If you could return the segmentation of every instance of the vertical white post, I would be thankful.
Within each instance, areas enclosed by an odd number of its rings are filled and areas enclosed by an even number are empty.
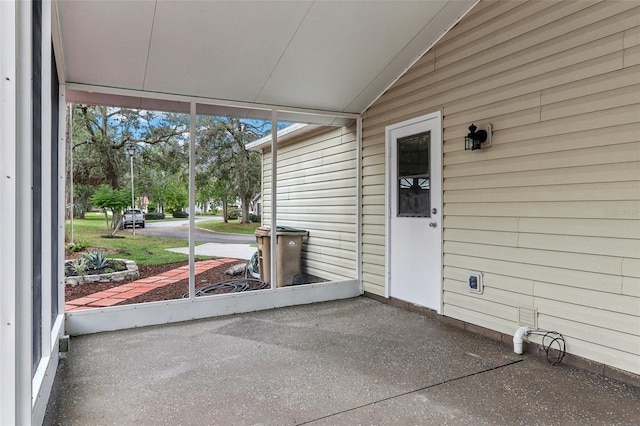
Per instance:
[[[357,177],[356,179],[357,187],[356,230],[356,278],[359,284],[360,289],[360,293],[363,293],[362,270],[362,198],[362,118],[360,115],[356,120],[356,159]]]
[[[32,398],[33,304],[31,287],[33,283],[33,225],[32,182],[33,162],[32,147],[33,139],[32,98],[32,2],[16,1],[16,8],[16,50],[15,55],[17,59],[15,80],[17,85],[16,102],[15,138],[11,139],[15,142],[16,154],[14,158],[16,167],[15,220],[8,223],[7,227],[15,226],[15,252],[9,255],[9,259],[15,259],[15,307],[16,311],[15,324],[15,349],[15,424],[31,424],[32,406]]]
[[[73,244],[74,242],[74,180],[73,171],[74,169],[73,156],[73,104],[72,102],[70,105],[69,143],[69,158],[70,166],[69,164],[70,184],[70,243]]]
[[[0,288],[0,359],[0,424],[17,424],[17,398],[16,394],[18,375],[16,361],[21,355],[16,344],[17,324],[16,299],[17,275],[15,247],[18,234],[16,216],[17,209],[10,206],[17,202],[17,175],[16,164],[17,154],[16,150],[17,140],[16,125],[17,121],[16,46],[16,23],[17,17],[16,2],[0,1],[0,74],[0,140],[2,140],[2,154],[0,158],[0,198],[9,205],[0,210],[0,223],[5,224],[3,236],[0,240],[0,269],[4,280]]]
[[[51,88],[51,60],[52,54],[50,34],[51,34],[51,2],[45,1],[41,3],[42,23],[41,50],[42,54],[41,69],[41,89],[42,93],[41,110],[41,164],[33,167],[40,167],[41,185],[42,190],[40,202],[41,206],[41,233],[40,237],[41,245],[39,252],[41,259],[41,280],[40,284],[41,302],[41,308],[40,312],[42,359],[47,361],[51,353],[51,290],[56,280],[51,276],[52,266],[51,248],[53,243],[52,238],[52,210],[54,203],[52,196],[53,187],[56,183],[51,181],[52,169],[52,156],[58,154],[52,151],[52,144],[51,135],[52,127]],[[42,368],[47,366],[40,366],[38,374]],[[34,393],[40,390],[34,389]]]
[[[277,198],[277,135],[278,113],[277,109],[272,109],[272,115],[271,132],[272,136],[271,141],[272,159],[271,170],[271,219],[270,230],[271,228],[270,259],[271,289],[276,289],[276,272],[277,262],[276,258],[277,254]]]
[[[64,318],[64,291],[65,287],[64,278],[64,260],[65,256],[64,249],[66,220],[65,215],[66,208],[65,204],[66,162],[66,141],[67,137],[66,132],[66,86],[60,84],[59,93],[59,109],[58,136],[59,140],[58,145],[59,152],[57,153],[58,157],[58,206],[59,210],[58,233],[58,245],[60,249],[58,259],[58,318]],[[61,319],[61,326],[59,332],[60,336],[64,334],[64,325]],[[57,72],[56,69],[51,72]]]
[[[190,104],[190,132],[189,155],[189,233],[188,237],[189,241],[189,296],[190,300],[195,300],[195,245],[195,184],[195,152],[196,130],[196,103],[192,101]]]
[[[136,233],[135,234],[136,224],[135,204],[134,193],[134,179],[133,158],[135,153],[134,149],[129,149],[130,162],[130,166],[131,186],[131,195],[132,223],[133,237],[135,237]]]

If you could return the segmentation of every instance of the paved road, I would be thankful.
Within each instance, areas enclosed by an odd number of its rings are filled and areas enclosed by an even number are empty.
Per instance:
[[[137,228],[135,233],[141,235],[154,236],[184,240],[188,240],[188,220],[182,220],[180,221],[156,222],[146,222],[144,229]],[[200,242],[211,243],[236,244],[252,244],[256,242],[255,236],[251,235],[233,234],[219,233],[195,228],[195,240]],[[212,217],[195,217],[196,225],[199,221],[208,220],[221,220],[220,218]],[[131,233],[131,230],[126,231]]]

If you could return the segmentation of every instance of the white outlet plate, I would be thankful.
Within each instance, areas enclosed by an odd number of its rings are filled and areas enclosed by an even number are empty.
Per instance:
[[[483,290],[483,276],[481,272],[469,271],[467,275],[467,287],[468,291],[473,293],[482,294]]]

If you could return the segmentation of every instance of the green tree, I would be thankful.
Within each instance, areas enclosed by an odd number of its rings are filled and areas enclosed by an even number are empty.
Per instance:
[[[125,178],[129,163],[124,147],[131,143],[135,145],[139,152],[150,146],[184,139],[183,134],[187,127],[184,115],[172,114],[160,115],[150,111],[77,104],[74,107],[74,169],[74,181],[95,186],[107,182],[114,190],[122,187],[129,181]],[[137,161],[138,155],[133,159]]]
[[[188,190],[185,186],[178,183],[174,181],[170,181],[166,186],[163,192],[165,204],[168,210],[172,213],[183,211],[184,207],[188,205],[189,199],[189,195]]]
[[[242,201],[242,223],[249,223],[249,208],[251,200],[260,190],[261,169],[260,154],[246,150],[246,144],[264,135],[266,122],[251,122],[233,117],[204,117],[200,116],[197,124],[198,130],[196,153],[199,179],[200,183],[210,178],[223,206],[223,218],[227,221],[227,212],[229,201],[237,197]]]
[[[108,184],[101,184],[91,197],[91,201],[94,206],[102,208],[105,216],[105,220],[107,235],[112,238],[120,227],[122,216],[122,211],[129,205],[131,193],[125,189],[115,190]],[[111,212],[112,216],[111,225],[108,216],[108,212]]]

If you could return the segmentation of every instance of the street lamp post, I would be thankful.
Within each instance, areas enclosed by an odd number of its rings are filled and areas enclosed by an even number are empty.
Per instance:
[[[133,158],[135,154],[136,149],[136,145],[133,143],[129,143],[127,146],[127,150],[129,154],[130,162],[131,189],[131,203],[132,223],[133,235],[135,238],[135,234],[136,222],[135,224],[136,217],[135,213],[134,192],[134,186],[133,163]]]

